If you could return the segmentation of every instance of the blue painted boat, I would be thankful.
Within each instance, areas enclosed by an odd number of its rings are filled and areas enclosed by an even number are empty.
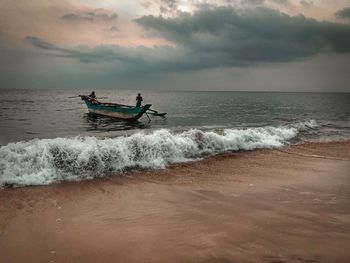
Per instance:
[[[102,103],[92,99],[88,96],[81,95],[80,97],[85,103],[90,113],[106,116],[126,121],[135,121],[142,117],[142,116],[151,106],[151,104],[147,104],[142,107],[136,107],[132,106],[113,103]]]

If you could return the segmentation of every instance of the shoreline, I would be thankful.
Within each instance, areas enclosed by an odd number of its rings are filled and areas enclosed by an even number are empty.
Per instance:
[[[195,262],[348,262],[350,258],[350,179],[348,175],[350,168],[350,141],[324,143],[309,143],[286,147],[282,149],[220,154],[195,162],[175,164],[165,169],[130,171],[120,176],[113,176],[78,182],[66,182],[45,186],[0,189],[0,257],[6,262]]]

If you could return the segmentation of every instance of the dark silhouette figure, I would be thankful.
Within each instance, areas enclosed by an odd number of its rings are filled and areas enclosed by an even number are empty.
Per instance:
[[[139,92],[136,98],[137,104],[136,102],[136,107],[141,107],[141,102],[142,104],[143,99],[140,93]]]
[[[98,103],[97,99],[96,98],[95,92],[93,90],[89,96],[90,101],[93,103]]]

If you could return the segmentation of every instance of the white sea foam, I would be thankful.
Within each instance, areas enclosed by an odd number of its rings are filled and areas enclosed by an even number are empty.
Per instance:
[[[309,121],[278,127],[268,127],[237,129],[226,129],[221,132],[205,132],[198,130],[190,130],[176,135],[165,129],[157,130],[150,134],[137,133],[127,137],[107,138],[103,139],[92,137],[58,138],[54,139],[37,139],[25,142],[11,143],[0,148],[0,186],[9,185],[23,186],[28,185],[44,185],[56,182],[87,179],[117,173],[129,168],[163,168],[169,164],[190,161],[207,156],[229,151],[249,150],[281,147],[291,139],[297,136],[300,131],[317,128],[316,121]]]

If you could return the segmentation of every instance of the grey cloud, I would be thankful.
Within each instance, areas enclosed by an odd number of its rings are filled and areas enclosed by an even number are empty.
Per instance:
[[[114,67],[116,75],[118,73],[126,75],[131,72],[146,73],[170,71],[179,71],[186,70],[193,67],[190,62],[186,62],[186,51],[181,49],[177,49],[167,46],[159,46],[151,48],[141,46],[137,47],[125,47],[113,45],[102,45],[95,48],[90,48],[86,46],[82,46],[70,49],[62,48],[47,42],[37,37],[31,36],[27,36],[26,39],[30,44],[38,48],[48,51],[53,51],[49,55],[57,57],[70,58],[80,61],[82,63],[92,64],[93,63],[109,63]]]
[[[120,29],[116,26],[113,26],[109,28],[109,31],[114,32],[120,31],[118,30]]]
[[[63,20],[72,21],[93,21],[93,18],[92,17],[79,15],[73,13],[70,13],[66,14],[61,17]]]
[[[141,5],[146,9],[148,9],[152,4],[152,2],[150,1],[145,1],[141,2]]]
[[[169,18],[150,16],[144,16],[134,21],[151,33],[175,43],[176,47],[165,46],[153,47],[128,47],[105,45],[94,48],[82,47],[70,49],[64,49],[35,37],[27,37],[27,41],[39,48],[53,51],[52,55],[75,59],[83,63],[110,63],[117,73],[129,74],[137,72],[146,74],[198,70],[209,68],[228,67],[245,67],[267,62],[284,62],[303,58],[327,51],[339,52],[350,52],[350,26],[348,25],[317,21],[300,16],[289,16],[271,9],[261,8],[242,10],[229,7],[214,7],[200,10],[192,14],[183,13],[177,17]]]
[[[136,20],[137,23],[150,31],[179,45],[188,47],[196,54],[224,54],[225,61],[235,62],[239,60],[248,61],[286,61],[316,54],[326,50],[331,50],[337,52],[350,52],[350,26],[326,22],[321,22],[301,16],[290,16],[271,9],[263,8],[240,10],[229,7],[215,7],[200,10],[192,15],[184,14],[175,18],[169,18],[150,16],[146,16]]]
[[[28,36],[24,39],[35,47],[46,50],[51,51],[58,51],[60,54],[52,54],[50,55],[64,57],[69,57],[77,59],[82,62],[87,63],[98,62],[102,61],[104,62],[109,61],[108,56],[113,55],[109,50],[102,48],[96,49],[93,51],[87,47],[81,47],[73,49],[62,48],[48,42],[37,37],[32,36]]]
[[[38,48],[47,50],[56,51],[65,51],[65,49],[60,48],[55,45],[52,44],[48,42],[44,41],[41,39],[37,37],[32,36],[28,36],[24,39],[28,42],[34,46]]]
[[[255,5],[260,5],[264,4],[265,0],[245,0],[241,2],[244,4]]]
[[[114,20],[118,18],[118,15],[115,13],[113,13],[109,15],[105,13],[101,13],[89,12],[88,15],[93,18],[95,19],[106,20]]]
[[[82,14],[69,13],[64,15],[61,17],[63,20],[70,21],[95,21],[93,20],[100,21],[110,21],[114,20],[118,18],[118,15],[115,13],[109,14],[101,12],[101,10],[95,10],[98,12],[89,12]]]
[[[303,5],[305,7],[309,7],[314,5],[313,1],[307,0],[302,0],[300,1],[301,5]]]
[[[289,0],[272,0],[272,2],[283,5],[284,4],[285,4],[289,3]]]
[[[160,5],[159,10],[160,8],[160,13],[175,13],[177,10],[178,5],[178,1],[176,0],[160,0]]]
[[[167,6],[169,8],[176,8],[178,4],[178,1],[176,0],[160,0],[161,4]]]
[[[346,7],[348,8],[345,8],[336,12],[335,14],[337,18],[344,19],[349,19],[350,17],[350,7]]]

